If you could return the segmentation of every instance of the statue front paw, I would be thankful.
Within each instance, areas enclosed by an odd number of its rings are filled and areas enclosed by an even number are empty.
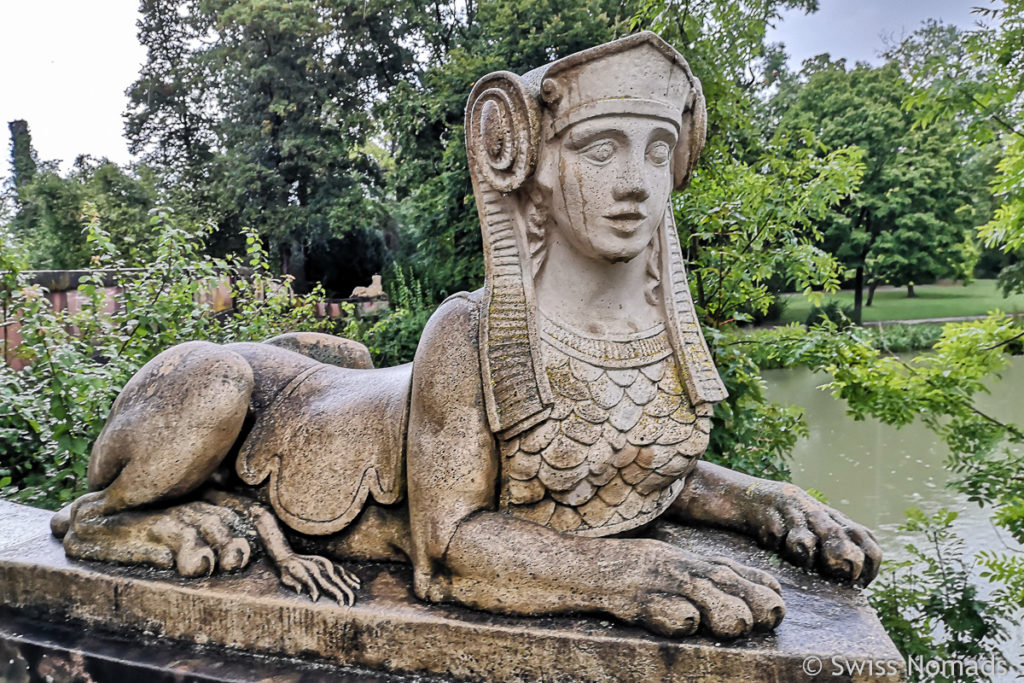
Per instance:
[[[314,602],[318,600],[322,592],[330,596],[340,605],[352,605],[355,601],[354,590],[360,588],[360,581],[356,576],[342,567],[333,563],[324,557],[308,555],[292,554],[277,562],[281,582],[301,594],[305,589]]]
[[[758,483],[757,491],[749,492],[757,501],[748,516],[749,521],[760,541],[765,546],[779,551],[786,560],[805,568],[814,568],[827,577],[846,582],[866,585],[874,579],[880,566],[882,553],[872,533],[865,527],[852,521],[840,512],[820,502],[795,485],[776,482]]]
[[[701,628],[716,638],[728,639],[746,635],[753,631],[773,630],[783,619],[785,608],[781,596],[781,588],[775,578],[763,571],[742,565],[725,558],[706,559],[684,551],[662,547],[657,550],[658,557],[653,557],[641,579],[638,600],[641,612],[631,620],[658,634],[673,637],[691,635]]]

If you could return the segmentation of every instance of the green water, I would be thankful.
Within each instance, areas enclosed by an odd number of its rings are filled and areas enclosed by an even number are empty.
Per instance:
[[[900,535],[896,527],[905,521],[905,510],[913,505],[929,512],[942,507],[959,512],[956,529],[966,539],[968,551],[1017,549],[1024,550],[990,522],[989,512],[944,486],[950,477],[943,467],[949,449],[930,431],[918,422],[898,430],[871,419],[856,421],[845,414],[845,403],[817,387],[829,381],[829,377],[800,368],[765,372],[769,398],[779,402],[801,406],[805,411],[810,436],[797,444],[791,466],[794,482],[805,488],[814,488],[825,494],[832,505],[876,532],[887,559],[904,557],[903,546],[914,538]],[[1024,358],[1016,357],[1001,378],[989,384],[990,394],[978,397],[976,407],[998,419],[1024,425]],[[1019,624],[1008,625],[1014,634],[1004,651],[1015,662],[1024,654],[1024,628]],[[990,590],[982,579],[975,577],[983,595]]]

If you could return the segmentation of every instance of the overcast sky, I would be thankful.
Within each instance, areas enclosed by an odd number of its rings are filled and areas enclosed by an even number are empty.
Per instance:
[[[122,132],[122,116],[126,103],[124,92],[133,80],[146,55],[135,39],[138,0],[0,0],[0,118],[5,151],[0,176],[8,174],[9,135],[5,122],[20,118],[28,120],[36,149],[41,159],[59,159],[66,170],[76,156],[83,153],[124,163],[130,159]],[[974,24],[970,8],[989,0],[820,0],[821,10],[815,14],[788,13],[769,39],[785,43],[795,68],[806,58],[828,51],[832,56],[877,63],[885,35],[898,37],[913,31],[929,16],[965,27]]]
[[[990,0],[819,0],[819,12],[809,15],[795,11],[787,12],[775,30],[769,32],[769,41],[785,43],[792,68],[798,69],[803,60],[828,51],[834,58],[845,57],[850,63],[862,61],[880,65],[879,53],[886,48],[886,37],[897,43],[904,36],[911,34],[929,17],[965,28],[973,27],[978,18],[970,13],[973,6],[992,6]]]

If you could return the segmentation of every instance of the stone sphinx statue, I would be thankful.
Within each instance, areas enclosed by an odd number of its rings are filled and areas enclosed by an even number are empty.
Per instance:
[[[714,404],[727,397],[694,313],[668,198],[687,184],[705,140],[705,104],[700,84],[681,55],[653,33],[639,33],[556,61],[521,76],[502,71],[480,78],[469,97],[466,118],[468,156],[483,235],[486,269],[485,288],[449,297],[429,320],[412,364],[374,370],[364,346],[321,334],[291,334],[262,343],[184,343],[156,357],[124,386],[93,449],[88,472],[90,491],[54,517],[51,526],[70,557],[172,568],[185,577],[243,569],[259,541],[287,587],[351,604],[359,582],[335,560],[395,560],[411,562],[416,596],[519,616],[596,611],[669,637],[704,632],[722,639],[776,627],[785,613],[779,583],[768,573],[645,538],[645,525],[660,516],[677,522],[719,525],[749,534],[787,559],[841,581],[867,584],[876,574],[881,554],[870,532],[792,485],[759,479],[704,462]]]

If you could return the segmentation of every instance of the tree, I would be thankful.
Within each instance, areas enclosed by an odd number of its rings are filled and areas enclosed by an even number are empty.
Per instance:
[[[969,275],[974,263],[964,264],[967,223],[960,209],[966,202],[966,190],[960,176],[960,154],[952,124],[938,122],[926,129],[915,127],[912,115],[903,108],[903,100],[910,90],[893,62],[876,69],[862,64],[847,70],[845,60],[834,61],[823,55],[806,63],[795,93],[786,94],[787,105],[780,115],[777,135],[790,135],[803,130],[811,131],[826,149],[855,145],[864,151],[865,173],[859,191],[824,220],[825,246],[855,272],[855,320],[860,320],[866,278],[908,287],[908,295],[913,296],[913,283],[944,277]]]
[[[767,28],[780,19],[782,10],[800,9],[809,14],[818,10],[818,0],[644,0],[642,10],[632,22],[637,28],[650,28],[677,47],[689,62],[693,71],[701,80],[708,107],[708,149],[725,149],[732,157],[757,156],[764,146],[758,119],[762,116],[759,97],[784,75],[784,45],[766,43]]]
[[[138,25],[138,41],[147,48],[147,60],[140,70],[139,77],[125,92],[130,101],[125,117],[125,131],[131,153],[140,156],[143,161],[163,171],[166,179],[181,189],[189,189],[198,195],[193,199],[201,199],[202,167],[209,161],[217,144],[213,126],[217,117],[211,81],[215,75],[204,60],[196,56],[207,48],[203,40],[212,30],[210,15],[202,10],[197,0],[141,0]]]
[[[780,478],[788,478],[787,460],[797,438],[807,432],[799,409],[775,404],[765,397],[759,369],[744,345],[731,343],[738,334],[735,323],[750,320],[752,313],[765,312],[774,298],[769,284],[781,281],[808,292],[814,287],[837,290],[841,268],[836,259],[819,247],[822,236],[815,225],[832,207],[855,191],[863,170],[859,149],[838,150],[822,158],[806,152],[793,159],[777,156],[770,149],[752,164],[717,157],[695,176],[693,186],[674,201],[677,224],[682,226],[682,246],[689,262],[690,282],[700,319],[705,326],[717,364],[731,396],[717,407],[708,458],[748,472]],[[721,150],[711,152],[718,157],[725,156]]]
[[[923,124],[941,120],[956,122],[962,132],[963,143],[977,147],[992,145],[1000,152],[990,187],[998,205],[991,219],[979,228],[979,236],[988,247],[999,249],[1015,257],[999,277],[1005,293],[1024,291],[1024,267],[1017,261],[1024,250],[1024,0],[991,0],[990,7],[979,7],[974,10],[985,23],[961,36],[956,45],[947,55],[934,55],[915,64],[910,74],[915,91],[910,103]]]
[[[382,232],[389,222],[381,203],[383,183],[380,167],[366,145],[377,130],[371,113],[374,103],[399,83],[415,62],[413,31],[420,16],[414,5],[348,0],[312,0],[251,3],[234,0],[146,0],[139,35],[148,50],[148,59],[140,78],[129,91],[132,101],[126,129],[135,150],[144,150],[202,216],[218,223],[221,248],[235,247],[243,225],[260,225],[283,270],[305,285],[305,261],[309,254],[354,229]],[[347,293],[355,283],[350,276],[338,286]],[[385,263],[379,260],[370,267],[379,270]],[[376,252],[361,254],[368,261]]]
[[[28,227],[34,222],[31,208],[26,201],[27,188],[35,177],[40,164],[33,146],[28,122],[24,120],[15,120],[8,123],[10,134],[10,159],[11,175],[5,193],[5,205],[9,200],[13,205],[14,214],[10,227],[12,232],[20,236],[28,233]]]
[[[62,176],[55,161],[39,161],[32,146],[27,122],[15,121],[10,124],[12,136],[11,185],[15,214],[10,224],[11,231],[18,239],[27,253],[30,265],[35,268],[74,269],[86,267],[92,254],[86,243],[85,225],[92,220],[102,227],[130,265],[137,266],[153,256],[156,250],[156,235],[148,229],[147,212],[155,205],[157,197],[154,173],[143,165],[131,173],[106,160],[97,160],[84,156],[79,157],[68,174]]]
[[[27,121],[23,120],[15,120],[8,123],[11,139],[11,153],[12,185],[16,190],[31,182],[39,165],[35,151],[32,145],[31,135]]]
[[[44,164],[32,180],[18,194],[18,202],[24,212],[14,221],[14,230],[28,250],[32,267],[54,269],[80,269],[87,266],[92,253],[87,244],[85,229],[87,223],[94,221],[103,226],[127,263],[133,266],[142,265],[156,253],[157,234],[148,229],[147,213],[156,205],[157,196],[154,174],[145,167],[129,172],[108,161],[80,157],[67,175],[63,177],[56,169],[56,164]]]

